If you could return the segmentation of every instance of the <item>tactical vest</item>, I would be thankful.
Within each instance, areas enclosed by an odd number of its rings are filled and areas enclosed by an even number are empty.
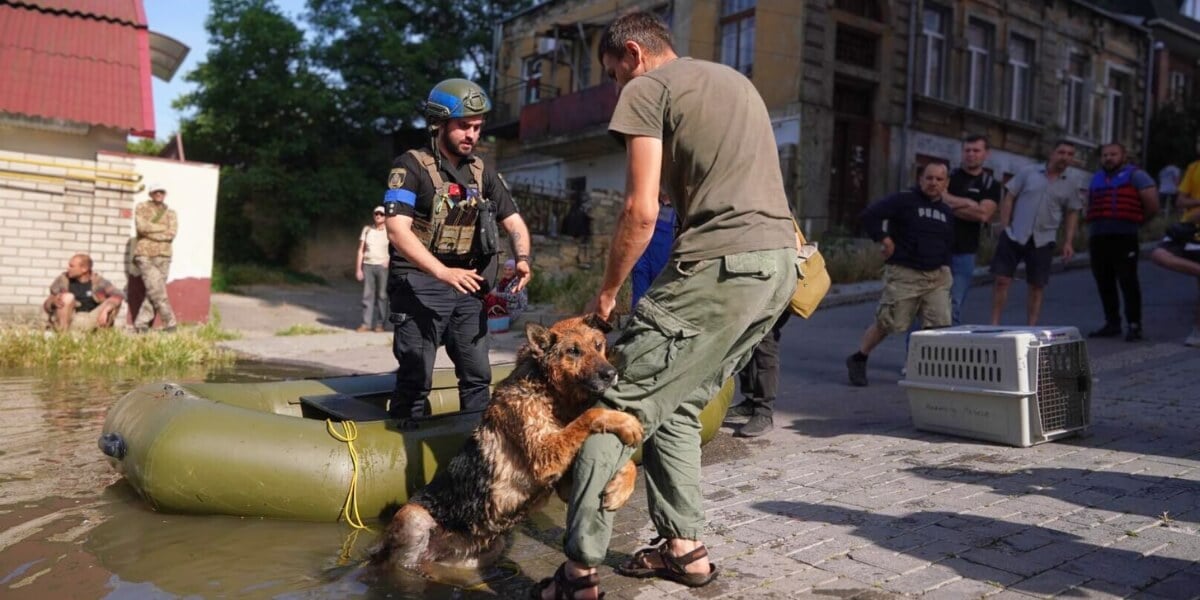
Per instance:
[[[1088,222],[1104,219],[1109,219],[1140,223],[1144,221],[1143,207],[1138,191],[1133,184],[1132,178],[1136,168],[1130,164],[1114,174],[1110,175],[1102,169],[1094,175],[1089,188],[1089,201],[1086,218]]]
[[[494,205],[482,196],[483,172],[482,160],[475,159],[469,164],[475,187],[464,188],[459,184],[446,181],[440,173],[435,156],[423,149],[415,149],[408,152],[423,166],[430,177],[435,190],[428,220],[414,216],[413,231],[434,256],[461,258],[471,253],[480,224],[481,218],[486,218],[485,212],[494,211]],[[480,252],[486,255],[494,254],[495,250],[481,243]]]

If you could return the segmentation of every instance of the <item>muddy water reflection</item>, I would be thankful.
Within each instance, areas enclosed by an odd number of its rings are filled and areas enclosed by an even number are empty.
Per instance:
[[[458,588],[404,575],[381,580],[359,566],[367,548],[377,539],[370,531],[356,536],[344,525],[162,514],[151,511],[115,473],[95,446],[108,407],[127,391],[151,380],[202,381],[260,381],[315,373],[246,362],[224,372],[162,373],[149,376],[131,373],[11,372],[0,374],[0,598],[314,598],[339,597],[386,598],[433,598],[510,597],[523,593],[531,581],[512,567],[501,567],[484,574],[484,579],[461,574]],[[554,552],[545,542],[558,536],[551,523],[562,523],[562,516],[541,514],[534,519],[546,525],[542,541],[519,535],[513,550],[528,556]]]

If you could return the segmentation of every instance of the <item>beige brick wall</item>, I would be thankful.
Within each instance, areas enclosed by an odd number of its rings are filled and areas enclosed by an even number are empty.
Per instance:
[[[93,258],[95,270],[121,288],[126,284],[125,263],[126,245],[129,239],[137,176],[131,161],[107,155],[102,162],[0,151],[0,316],[35,313],[45,298],[50,282],[64,270],[69,257],[77,253],[87,253]],[[127,184],[97,179],[131,179]]]

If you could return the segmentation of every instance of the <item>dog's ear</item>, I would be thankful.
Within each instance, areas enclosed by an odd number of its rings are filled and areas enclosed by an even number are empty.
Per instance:
[[[610,322],[602,318],[596,313],[592,313],[583,317],[583,323],[606,334],[611,332],[613,328]]]
[[[525,331],[529,349],[534,356],[539,356],[543,354],[551,348],[556,340],[555,334],[545,327],[537,323],[529,322],[526,325]]]

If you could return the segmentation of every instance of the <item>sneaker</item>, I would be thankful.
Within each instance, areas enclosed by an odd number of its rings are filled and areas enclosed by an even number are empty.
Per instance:
[[[361,325],[356,328],[356,332],[367,332],[371,329],[367,326],[365,325]]]
[[[754,415],[733,434],[737,437],[755,437],[763,435],[769,432],[773,429],[773,417],[764,415]]]
[[[1117,337],[1122,333],[1120,325],[1108,323],[1101,328],[1090,332],[1087,335],[1088,338],[1106,338]]]
[[[866,366],[868,361],[864,360],[856,360],[854,355],[850,355],[846,360],[846,365],[848,369],[849,380],[851,385],[859,387],[864,387],[868,386],[867,371]]]
[[[1189,336],[1185,339],[1184,344],[1185,346],[1194,347],[1200,347],[1200,327],[1194,327],[1191,332]]]
[[[175,333],[177,330],[177,326],[173,325],[163,328],[163,333]]]
[[[727,412],[727,416],[740,417],[752,417],[755,412],[755,403],[751,400],[743,400],[742,402],[730,408]]]
[[[1142,328],[1140,324],[1135,323],[1131,323],[1128,327],[1125,338],[1125,342],[1133,342],[1142,340],[1143,338]]]

